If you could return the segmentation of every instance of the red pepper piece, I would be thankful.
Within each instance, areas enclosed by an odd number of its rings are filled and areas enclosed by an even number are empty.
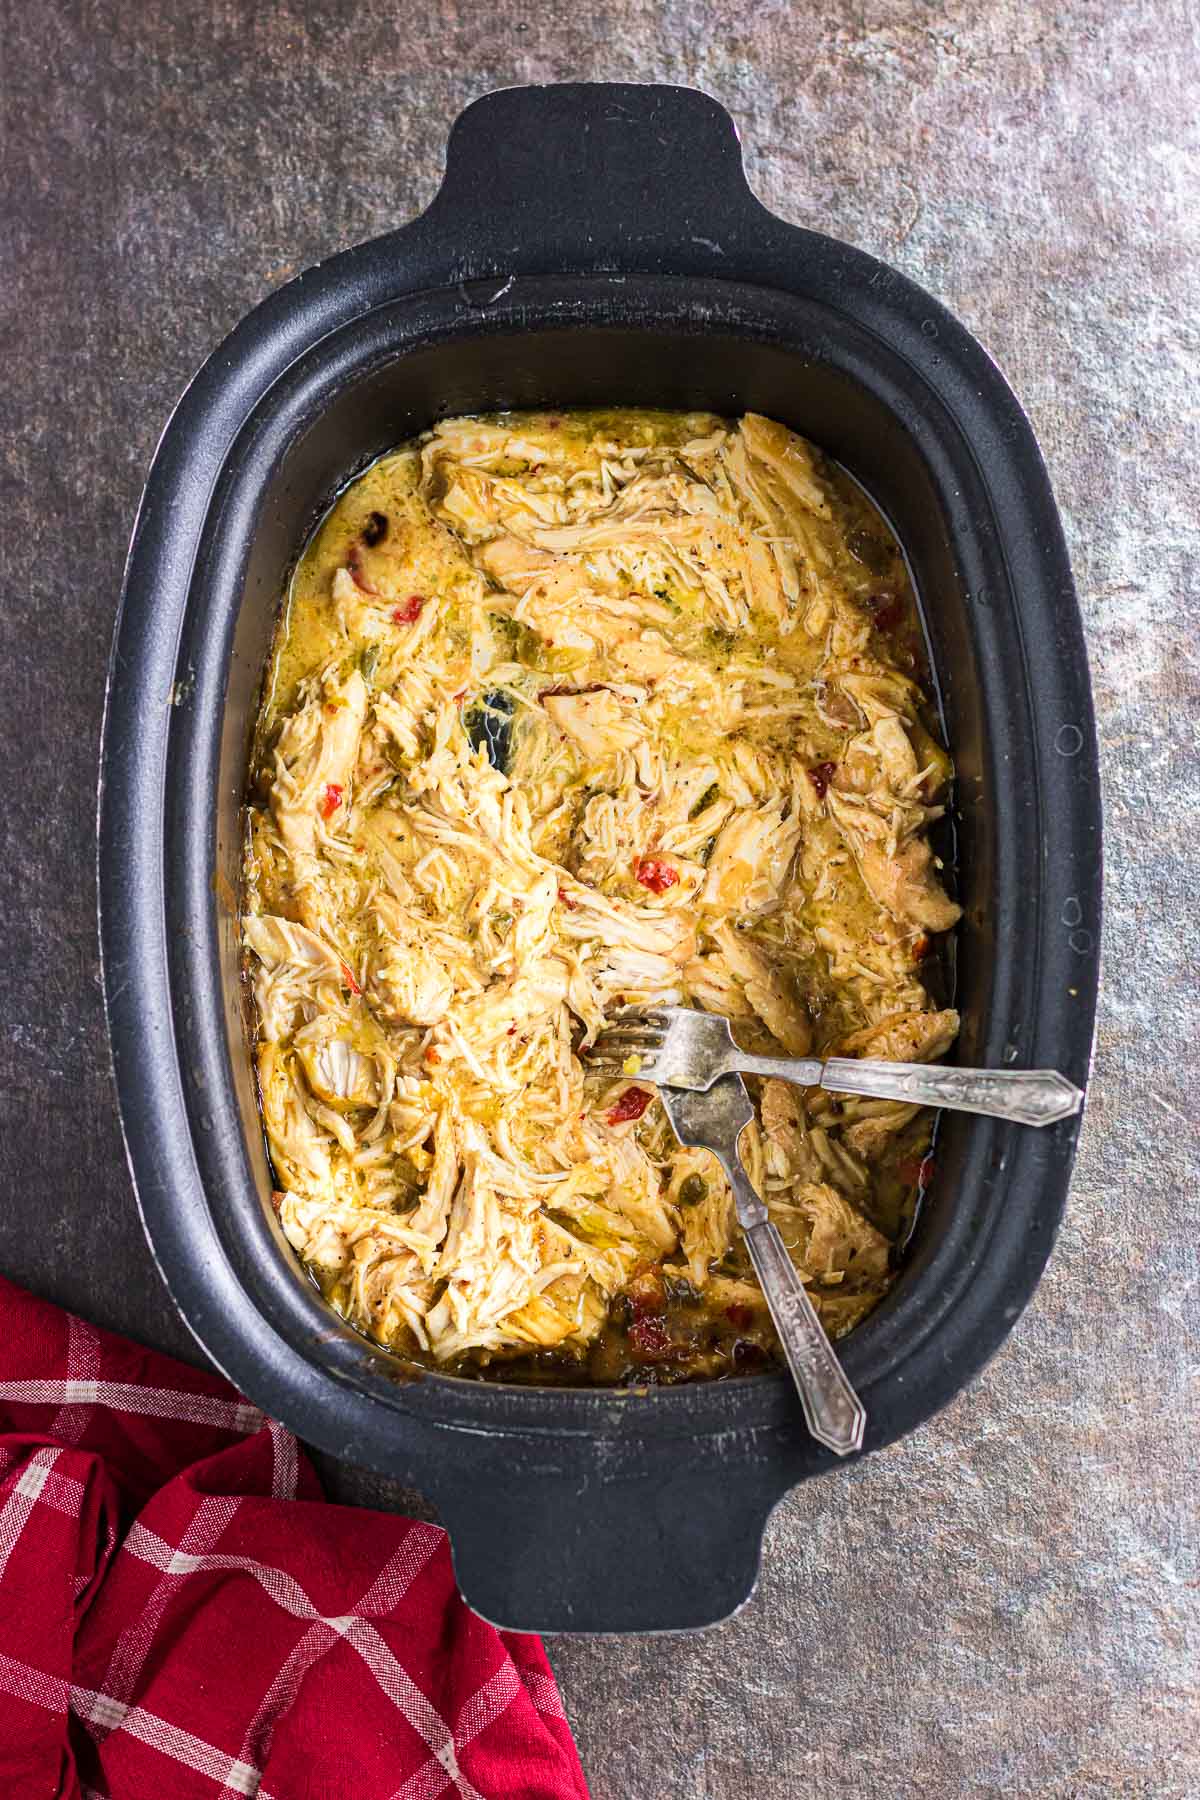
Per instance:
[[[663,1314],[646,1314],[636,1318],[629,1331],[630,1344],[636,1357],[640,1360],[653,1362],[667,1359],[675,1352],[666,1318]]]
[[[823,798],[836,770],[836,763],[826,761],[808,769],[807,774],[815,789],[818,796]]]
[[[345,983],[354,995],[361,995],[362,989],[349,966],[343,961],[341,965],[341,970]]]
[[[560,886],[558,890],[558,901],[570,911],[578,910],[578,903]]]
[[[638,861],[635,872],[637,881],[652,892],[660,894],[677,885],[680,879],[678,870],[661,858],[645,857]]]
[[[393,610],[392,617],[397,624],[412,624],[418,619],[426,603],[425,597],[420,595],[412,595],[404,602]]]
[[[325,786],[319,806],[319,810],[323,819],[329,820],[342,804],[344,790],[341,784],[331,783]]]
[[[613,1126],[641,1118],[650,1103],[651,1096],[649,1092],[637,1087],[627,1088],[607,1114],[608,1123]]]

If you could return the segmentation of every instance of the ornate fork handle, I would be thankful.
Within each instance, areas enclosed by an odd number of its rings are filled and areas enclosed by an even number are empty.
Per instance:
[[[848,1380],[778,1232],[767,1216],[766,1208],[744,1172],[736,1147],[715,1150],[733,1189],[736,1209],[750,1255],[798,1391],[810,1433],[838,1455],[844,1456],[861,1449],[867,1413]]]
[[[1083,1101],[1083,1092],[1062,1075],[1052,1070],[993,1070],[887,1062],[882,1060],[833,1058],[823,1064],[821,1087],[837,1092],[989,1115],[1024,1124],[1043,1127],[1078,1113]]]

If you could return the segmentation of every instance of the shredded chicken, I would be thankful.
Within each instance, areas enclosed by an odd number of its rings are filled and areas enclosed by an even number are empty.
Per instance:
[[[259,1086],[283,1230],[335,1306],[381,1343],[447,1368],[480,1370],[538,1357],[601,1380],[725,1373],[772,1352],[773,1337],[718,1163],[677,1145],[650,1090],[590,1071],[586,1053],[614,1007],[678,1001],[725,1013],[748,1048],[928,1060],[949,1048],[958,1015],[934,1008],[924,981],[934,935],[958,919],[927,833],[942,813],[951,766],[924,705],[911,597],[898,548],[855,487],[781,423],[628,412],[447,420],[350,486],[304,554],[278,634],[259,731],[247,843],[244,936],[257,1021]],[[810,1093],[767,1081],[742,1149],[829,1330],[849,1330],[886,1291],[929,1141],[928,1119],[911,1107]]]

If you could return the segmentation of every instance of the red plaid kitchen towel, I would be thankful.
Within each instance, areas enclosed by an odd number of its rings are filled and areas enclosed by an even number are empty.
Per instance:
[[[132,1800],[390,1800],[587,1800],[587,1789],[556,1687],[538,1638],[497,1631],[473,1614],[456,1592],[445,1533],[425,1523],[326,1503],[296,1440],[217,1378],[90,1326],[0,1279],[0,1797],[27,1800],[63,1795]]]

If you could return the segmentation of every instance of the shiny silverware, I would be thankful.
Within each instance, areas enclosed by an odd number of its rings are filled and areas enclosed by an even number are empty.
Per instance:
[[[658,1095],[681,1144],[707,1148],[717,1156],[730,1184],[741,1229],[798,1391],[810,1433],[833,1452],[844,1456],[861,1449],[867,1413],[848,1380],[767,1209],[745,1174],[737,1144],[742,1131],[755,1115],[742,1076],[728,1073],[699,1092],[663,1086]]]
[[[725,1075],[736,1072],[776,1077],[799,1086],[988,1115],[1034,1126],[1046,1126],[1079,1112],[1084,1092],[1054,1070],[978,1069],[849,1058],[777,1058],[746,1054],[735,1045],[727,1018],[693,1009],[665,1006],[624,1012],[600,1035],[589,1057],[590,1066],[606,1072],[627,1074],[652,1085],[704,1091]]]

